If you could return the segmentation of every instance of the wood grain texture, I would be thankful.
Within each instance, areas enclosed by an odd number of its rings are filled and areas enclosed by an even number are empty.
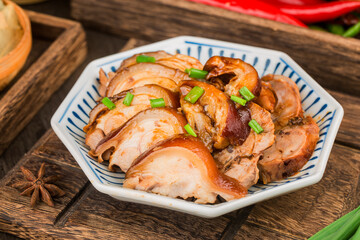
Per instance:
[[[289,240],[304,240],[304,238],[300,238],[297,236],[292,235],[287,233],[281,233],[278,231],[272,231],[268,229],[262,228],[262,226],[257,225],[246,222],[241,228],[238,232],[238,233],[234,238],[234,240],[282,240],[280,239]]]
[[[344,117],[337,135],[336,141],[344,145],[360,149],[360,131],[359,133],[360,125],[360,98],[347,95],[343,93],[327,90],[342,106],[344,110]]]
[[[128,239],[135,236],[144,239],[158,238],[163,239],[176,238],[180,239],[184,237],[190,239],[198,238],[207,239],[219,239],[227,225],[239,215],[234,212],[215,219],[205,219],[164,209],[119,201],[97,191],[90,185],[86,190],[86,194],[82,190],[86,184],[86,178],[69,153],[65,154],[67,150],[59,141],[52,130],[49,130],[27,155],[0,182],[0,230],[22,237],[31,239],[44,238],[67,239],[81,239],[85,238],[92,239]],[[18,166],[25,166],[35,173],[42,161],[51,166],[48,171],[55,174],[60,173],[66,177],[57,184],[68,193],[64,198],[55,199],[55,208],[53,209],[44,204],[40,204],[36,210],[32,210],[29,206],[29,198],[20,196],[18,191],[10,187],[12,183],[22,178]],[[68,206],[76,201],[80,195],[85,195],[74,209],[69,210]],[[63,224],[56,224],[60,215],[66,215]],[[68,215],[65,211],[71,211]],[[16,212],[15,209],[22,209]]]
[[[40,238],[50,238],[50,234],[42,230],[46,228],[53,228],[55,222],[57,217],[66,208],[85,185],[87,183],[87,179],[79,167],[72,167],[59,161],[55,161],[34,155],[30,151],[0,182],[0,230],[25,238],[39,239]],[[19,166],[24,166],[36,174],[42,162],[46,162],[46,167],[45,176],[56,175],[60,175],[63,177],[55,184],[66,192],[66,196],[59,198],[54,198],[55,207],[53,208],[48,206],[44,203],[40,202],[34,210],[29,206],[30,198],[20,195],[18,190],[13,188],[12,184],[17,181],[23,179]],[[48,139],[46,134],[39,142],[39,145]],[[61,238],[60,234],[57,238]]]
[[[62,32],[50,46],[4,95],[0,101],[0,131],[2,134],[0,141],[0,156],[18,133],[24,128],[47,101],[53,93],[57,90],[84,59],[87,51],[86,46],[85,34],[80,24],[75,22],[28,11],[29,16],[34,26],[39,25],[46,25],[43,34],[49,33],[48,37],[54,37],[54,32],[50,31],[52,25],[56,29],[62,28]],[[35,28],[34,32],[39,31]]]
[[[323,178],[319,183],[289,194],[257,204],[252,211],[247,220],[248,228],[255,232],[257,228],[283,236],[277,239],[285,239],[289,236],[302,239],[307,238],[314,234],[321,229],[360,205],[360,151],[347,147],[336,144],[333,149]],[[240,238],[245,237],[247,233],[242,233],[241,228],[238,234]]]
[[[77,196],[71,199],[59,200],[55,201],[58,209],[43,210],[48,207],[43,203],[40,208],[41,212],[36,212],[37,221],[28,211],[28,198],[19,196],[17,191],[7,186],[0,185],[0,201],[6,200],[5,204],[0,204],[0,213],[6,212],[5,216],[0,214],[0,229],[23,237],[34,239],[39,236],[64,239],[71,238],[79,239],[83,238],[92,239],[104,238],[109,239],[127,239],[136,237],[138,239],[167,239],[171,238],[182,239],[218,239],[228,235],[230,240],[235,234],[235,239],[304,239],[351,210],[360,203],[358,193],[360,189],[360,151],[355,149],[335,144],[323,180],[317,184],[287,195],[255,205],[245,223],[238,229],[231,229],[235,233],[227,235],[226,230],[230,224],[239,219],[239,211],[214,219],[204,219],[164,209],[120,201],[98,192],[91,185],[85,190],[86,194],[68,214],[59,226],[54,224],[60,211],[78,199],[83,179],[79,185]],[[66,150],[51,130],[50,130],[24,159],[31,166],[39,165],[42,160],[72,171],[67,173],[68,181],[59,186],[65,189],[71,183],[80,181],[74,175],[83,175],[76,165],[71,164],[67,161],[74,161],[70,155],[63,154]],[[5,178],[7,185],[15,178],[19,177],[17,167]],[[10,212],[15,209],[23,209],[27,212],[22,214]],[[56,152],[60,154],[60,159],[56,157]],[[55,151],[56,142],[60,143]],[[63,162],[64,157],[69,160]],[[67,191],[73,192],[68,187]],[[2,205],[6,206],[4,211]]]
[[[209,219],[201,218],[169,210],[142,205],[133,203],[123,202],[112,198],[107,195],[94,191],[80,206],[69,219],[65,226],[75,228],[84,228],[96,232],[96,236],[92,236],[92,240],[102,236],[108,239],[202,239],[219,239],[226,226],[234,216],[234,213],[213,219]]]
[[[360,151],[336,144],[332,152],[324,179],[320,183],[293,193],[256,205],[254,209],[245,213],[244,209],[215,219],[204,219],[159,208],[120,201],[98,192],[88,183],[83,184],[72,198],[57,202],[60,211],[50,213],[50,218],[43,210],[36,213],[42,220],[36,220],[34,216],[28,213],[23,216],[17,213],[7,215],[3,218],[1,214],[2,210],[0,205],[0,229],[30,239],[43,238],[66,239],[97,239],[101,238],[110,239],[167,239],[171,238],[180,239],[232,239],[235,235],[235,239],[303,239],[335,219],[352,209],[360,200],[356,194],[360,189],[359,177],[360,171]],[[65,168],[80,170],[71,155],[56,136],[53,131],[49,130],[24,159],[30,158],[39,162],[44,160]],[[330,93],[346,104],[349,110],[354,108],[350,103],[357,104],[358,98],[335,92]],[[348,131],[349,123],[355,122],[357,115],[353,113],[347,115],[345,107],[345,117],[348,123],[343,128],[343,135],[355,134],[355,130]],[[16,198],[8,204],[13,208],[19,209],[24,202]],[[124,50],[146,43],[132,40],[125,45]],[[7,181],[19,177],[15,167],[6,177]],[[2,189],[0,183],[0,196],[3,191],[11,192],[8,188]],[[324,213],[319,222],[314,218]],[[68,174],[71,180],[73,174]],[[245,220],[250,212],[249,218]]]
[[[12,169],[24,154],[29,151],[32,147],[50,127],[50,119],[53,114],[80,75],[86,65],[93,60],[113,53],[119,50],[126,41],[126,39],[120,37],[90,29],[85,29],[87,37],[88,51],[86,59],[51,97],[38,113],[34,116],[27,126],[20,132],[5,151],[0,157],[0,178],[2,178],[8,171]],[[49,0],[39,4],[22,6],[23,8],[34,11],[52,15],[63,18],[70,18],[70,0],[64,0],[60,1],[56,0]],[[50,46],[54,39],[48,39],[37,37],[40,35],[33,35],[33,48],[26,64],[29,64],[22,69],[26,70],[30,66]],[[18,237],[0,231],[0,239],[5,240],[18,240]]]
[[[115,34],[153,41],[181,35],[190,35],[206,37],[234,42],[284,51],[297,61],[301,66],[323,86],[355,95],[360,92],[360,41],[356,39],[347,39],[328,33],[297,27],[213,7],[184,0],[106,0],[102,1],[90,0],[72,0],[71,4],[73,17],[88,26],[92,26]],[[347,84],[340,84],[345,80]]]

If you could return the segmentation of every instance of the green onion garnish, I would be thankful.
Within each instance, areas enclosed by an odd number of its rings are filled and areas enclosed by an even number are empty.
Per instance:
[[[148,62],[155,63],[156,61],[157,60],[153,57],[148,56],[144,55],[139,55],[138,57],[137,55],[136,62],[139,63]]]
[[[243,96],[246,101],[250,101],[251,100],[255,97],[249,89],[245,86],[243,87],[239,90],[239,91],[242,96]]]
[[[102,100],[102,103],[111,110],[112,110],[116,108],[116,106],[108,97],[104,97]]]
[[[244,99],[234,95],[231,95],[231,100],[235,102],[241,104],[239,105],[245,106],[245,105],[247,101]]]
[[[199,69],[191,68],[189,69],[185,69],[185,72],[188,73],[191,78],[193,78],[204,79],[208,73],[207,71],[201,70]]]
[[[334,239],[341,239],[339,238],[334,238],[340,236],[345,239],[349,239],[349,237],[353,234],[354,234],[351,239],[358,239],[356,235],[360,231],[355,229],[359,227],[359,226],[355,224],[354,225],[354,221],[359,221],[360,217],[360,206],[355,209],[337,220],[324,228],[308,239],[311,240]]]
[[[360,22],[357,23],[349,28],[343,35],[345,37],[354,37],[360,33]]]
[[[255,119],[252,119],[249,123],[248,125],[258,134],[259,134],[264,131],[263,129],[258,123]]]
[[[193,104],[201,97],[204,92],[204,91],[205,90],[200,87],[196,86],[192,88],[190,92],[186,95],[184,99],[189,102]]]
[[[127,106],[130,106],[132,101],[134,97],[134,95],[129,92],[128,91],[123,101],[123,104]]]
[[[197,135],[194,131],[189,124],[186,124],[184,127],[184,128],[187,132],[189,134],[192,136],[197,137]]]
[[[163,98],[160,98],[156,99],[150,99],[150,103],[152,108],[163,107],[165,107],[165,102]]]

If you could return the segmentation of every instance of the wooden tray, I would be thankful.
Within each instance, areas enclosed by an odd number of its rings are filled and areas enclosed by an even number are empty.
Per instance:
[[[34,12],[27,11],[31,21],[33,37],[33,47],[26,64],[24,68],[12,83],[0,96],[0,130],[1,134],[0,143],[0,156],[17,135],[31,120],[47,101],[50,97],[65,81],[84,60],[87,52],[85,34],[80,24],[76,22]],[[38,42],[49,42],[49,47],[46,49],[38,49]]]
[[[324,177],[318,184],[308,187],[293,193],[260,203],[214,219],[206,219],[172,211],[133,203],[123,202],[96,191],[65,147],[50,129],[33,148],[0,182],[0,230],[22,237],[32,239],[44,238],[67,239],[165,239],[173,238],[186,239],[305,239],[354,208],[360,204],[359,192],[360,158],[359,142],[360,122],[355,120],[360,119],[360,98],[354,97],[341,93],[329,91],[345,107],[345,117],[330,157]],[[35,210],[29,207],[30,198],[21,196],[18,191],[11,187],[12,183],[22,178],[19,168],[24,165],[35,173],[43,161],[48,165],[48,173],[59,172],[65,177],[57,184],[68,193],[62,198],[55,198],[55,209],[41,202]],[[126,50],[145,42],[131,39],[125,47]]]
[[[293,26],[230,11],[184,0],[108,0],[104,1],[88,0],[71,0],[72,17],[88,25],[116,34],[154,41],[180,35],[190,35],[206,37],[284,51],[296,61],[313,77],[322,85],[328,88],[356,95],[360,92],[360,39],[348,39],[328,33]]]

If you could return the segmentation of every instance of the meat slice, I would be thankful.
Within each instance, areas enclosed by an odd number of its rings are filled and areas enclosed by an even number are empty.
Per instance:
[[[129,67],[133,65],[137,64],[136,58],[141,55],[145,55],[150,57],[154,57],[156,60],[157,62],[160,58],[161,59],[170,57],[174,55],[172,55],[164,51],[157,51],[153,52],[147,52],[136,54],[128,58],[123,60],[120,66],[117,70],[117,72],[119,72],[125,68]]]
[[[271,113],[273,113],[275,109],[276,103],[277,101],[276,96],[273,89],[272,88],[270,83],[262,81],[262,86],[260,94],[255,100],[254,102],[256,103]]]
[[[86,133],[86,136],[85,142],[93,151],[98,143],[108,134],[121,126],[136,114],[151,107],[150,103],[150,99],[163,98],[167,107],[175,108],[179,107],[177,96],[172,92],[157,85],[144,85],[146,86],[139,87],[125,91],[109,98],[115,103],[116,107],[115,109],[111,110],[102,103],[97,104],[89,114],[89,123],[83,128]],[[123,105],[123,101],[128,91],[135,96],[130,106]]]
[[[194,58],[193,57],[181,54],[174,54],[176,55],[167,58],[159,59],[158,63],[167,66],[177,69],[182,70],[180,71],[185,71],[185,69],[195,68],[196,69],[203,69],[203,66],[198,59]]]
[[[274,181],[283,179],[297,173],[307,162],[314,150],[319,137],[319,128],[313,119],[308,116],[300,123],[296,125],[290,125],[285,127],[277,132],[275,143],[268,149],[264,151],[263,158],[259,161],[258,166],[260,170],[260,178],[264,184]]]
[[[275,124],[276,131],[281,128],[287,126],[290,120],[296,118],[303,118],[303,110],[302,110],[300,94],[296,84],[289,78],[284,76],[278,75],[274,75],[270,74],[263,77],[262,80],[263,81],[270,84],[274,93],[275,93],[277,101],[273,112],[272,113],[272,118]]]
[[[266,110],[253,102],[247,103],[251,113],[251,118],[256,120],[264,130],[262,133],[258,134],[251,129],[249,136],[243,144],[239,146],[230,145],[225,149],[214,154],[214,157],[217,162],[219,167],[226,175],[236,179],[244,186],[248,188],[256,183],[259,177],[259,172],[257,167],[257,163],[262,152],[273,144],[275,140],[274,129],[274,125],[271,119],[271,114]]]
[[[213,56],[205,63],[204,70],[209,72],[206,78],[208,80],[215,83],[215,85],[221,89],[223,87],[226,94],[230,96],[233,95],[239,96],[239,91],[242,87],[246,86],[255,96],[259,96],[261,89],[261,82],[258,76],[258,74],[254,67],[247,63],[239,59],[217,56]]]
[[[155,63],[138,63],[122,70],[115,75],[111,80],[107,88],[106,96],[113,96],[116,94],[129,89],[146,85],[153,84],[161,86],[174,92],[178,92],[178,85],[181,81],[186,80],[191,80],[189,75],[179,70]]]
[[[245,141],[250,131],[248,124],[250,120],[250,115],[247,108],[236,109],[234,103],[220,90],[208,83],[199,81],[192,80],[190,81],[184,81],[180,87],[180,103],[183,111],[191,127],[198,133],[201,140],[203,141],[210,151],[212,151],[212,147],[219,149],[227,147],[230,143],[234,145],[240,145]],[[184,99],[191,89],[196,86],[200,87],[204,90],[204,94],[193,104],[188,102]]]
[[[109,159],[109,168],[112,169],[117,165],[122,171],[126,172],[136,158],[141,154],[159,142],[164,140],[174,135],[184,133],[184,127],[186,124],[185,118],[174,109],[168,108],[154,108],[142,111],[126,122],[126,124],[111,132],[103,139],[99,143],[95,150],[89,152],[90,154],[98,158],[99,163]]]
[[[121,65],[117,71],[118,72],[124,69],[125,68],[138,63],[136,61],[137,56],[142,55],[150,56],[155,58],[157,63],[176,69],[183,71],[188,68],[192,68],[201,69],[203,68],[203,66],[198,59],[186,55],[180,54],[174,54],[176,55],[169,54],[164,51],[158,51],[154,52],[148,52],[137,54],[129,58],[124,60]]]
[[[214,203],[218,195],[228,201],[244,197],[247,193],[246,189],[235,180],[228,177],[219,172],[213,159],[210,153],[204,144],[197,138],[189,136],[180,135],[161,143],[139,157],[128,171],[123,186],[128,188],[145,191],[175,198],[180,197],[184,199],[196,198],[196,203]]]
[[[113,72],[109,72],[108,75],[110,76],[107,76],[102,68],[100,68],[99,73],[99,82],[100,80],[99,92],[100,96],[104,97],[106,93],[106,90],[111,80],[115,75],[115,73]]]
[[[256,184],[259,178],[259,170],[257,166],[258,161],[260,157],[260,155],[255,155],[257,156],[245,157],[240,157],[238,158],[229,165],[227,167],[225,170],[225,175],[231,177],[235,179],[242,185],[247,189],[248,189],[255,184]]]

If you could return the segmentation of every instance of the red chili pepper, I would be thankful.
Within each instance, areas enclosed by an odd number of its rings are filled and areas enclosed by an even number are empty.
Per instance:
[[[331,2],[326,3],[307,6],[293,6],[285,5],[279,7],[281,11],[298,19],[306,23],[312,23],[324,21],[331,20],[353,11],[360,8],[360,1],[335,1]]]
[[[297,19],[291,16],[286,15],[275,7],[266,3],[256,0],[187,0],[190,1],[197,2],[222,8],[233,11],[264,18],[272,20],[290,24],[303,27],[308,27]]]
[[[311,5],[320,4],[326,2],[323,0],[262,0],[262,1],[272,5],[278,6],[285,5],[295,5],[302,6]]]

